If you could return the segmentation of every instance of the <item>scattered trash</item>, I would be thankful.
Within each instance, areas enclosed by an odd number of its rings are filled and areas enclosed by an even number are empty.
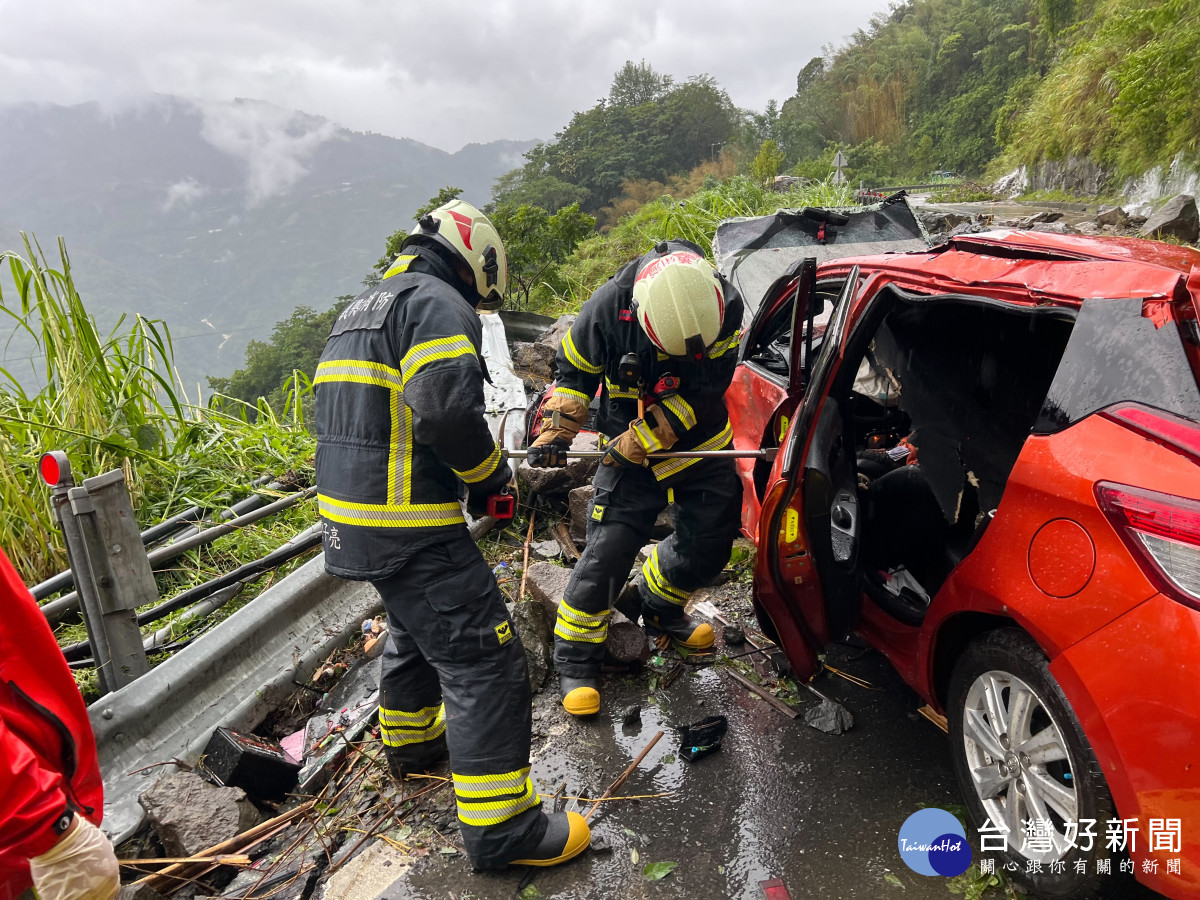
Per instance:
[[[720,749],[722,740],[727,731],[728,721],[726,716],[711,716],[692,724],[680,727],[682,741],[679,754],[686,760],[692,762]]]
[[[936,712],[927,704],[918,709],[917,713],[931,722],[944,732],[949,733],[947,717]]]
[[[277,802],[284,800],[288,792],[295,788],[301,766],[288,755],[276,741],[219,726],[214,732],[205,748],[200,771],[210,776],[218,785],[243,788],[251,797]]]
[[[799,718],[800,713],[795,709],[772,695],[760,685],[756,684],[732,669],[724,668],[723,672],[748,690],[760,697],[780,712],[792,719]]]
[[[763,892],[765,900],[791,900],[790,895],[784,883],[781,879],[776,878],[759,882],[759,887]]]
[[[723,629],[722,633],[723,641],[726,646],[740,646],[746,643],[746,637],[745,633],[740,627],[733,625],[726,625]]]
[[[829,734],[840,735],[854,726],[854,719],[850,711],[837,702],[825,698],[818,706],[808,709],[804,716],[805,723],[816,729]]]
[[[363,620],[362,628],[364,639],[363,651],[368,658],[373,659],[381,655],[385,649],[388,632],[388,627],[385,617],[379,614],[372,619]]]
[[[643,869],[643,877],[649,881],[656,881],[666,877],[677,868],[678,862],[668,861],[662,862],[648,863]]]
[[[301,729],[280,740],[280,746],[289,757],[298,764],[302,764],[304,749],[304,740],[305,730]]]

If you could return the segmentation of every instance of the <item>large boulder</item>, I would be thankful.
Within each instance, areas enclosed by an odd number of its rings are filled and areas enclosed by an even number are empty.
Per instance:
[[[168,856],[179,857],[193,856],[210,847],[228,840],[259,823],[262,818],[241,788],[215,786],[189,771],[162,776],[140,796],[139,800]]]
[[[547,620],[553,620],[557,615],[558,605],[563,598],[573,570],[548,562],[537,562],[530,566],[526,575],[526,588],[531,597],[543,607]]]
[[[643,664],[651,657],[651,648],[646,635],[642,628],[632,622],[618,610],[614,610],[609,626],[605,646],[606,660],[611,664],[629,667],[635,667]]]
[[[569,534],[576,543],[586,542],[588,520],[589,522],[591,504],[594,494],[594,485],[588,484],[571,490],[568,494],[568,502]]]
[[[549,345],[557,352],[563,338],[570,327],[578,316],[571,314],[558,317],[554,324],[539,336],[538,342]]]
[[[1194,196],[1187,194],[1180,194],[1172,198],[1150,216],[1138,232],[1145,237],[1174,237],[1187,242],[1194,243],[1200,240],[1200,216]]]
[[[514,372],[521,377],[527,390],[532,393],[538,392],[554,379],[555,347],[542,343],[515,342],[510,345],[510,350]]]
[[[546,616],[545,607],[537,601],[508,603],[507,608],[511,622],[522,642],[526,658],[531,691],[537,692],[543,685],[552,665],[552,635],[553,621]]]
[[[1125,228],[1129,226],[1129,217],[1125,211],[1121,206],[1103,207],[1094,219],[1095,224],[1102,226]]]
[[[559,468],[533,467],[524,461],[519,465],[518,476],[525,482],[529,489],[543,495],[566,494],[573,489],[589,483],[599,465],[598,459],[571,459],[567,465]],[[570,449],[577,451],[598,451],[598,436],[592,432],[581,432],[575,437]]]
[[[954,212],[938,210],[925,207],[917,207],[914,211],[929,235],[940,235],[948,232],[957,226],[972,221],[971,216]]]
[[[771,187],[773,191],[780,192],[786,192],[809,183],[810,179],[802,177],[787,175],[778,175],[774,177]]]

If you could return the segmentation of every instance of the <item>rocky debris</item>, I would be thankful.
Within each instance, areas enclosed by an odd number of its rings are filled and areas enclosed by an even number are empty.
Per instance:
[[[1077,233],[1084,235],[1093,236],[1105,234],[1106,229],[1094,221],[1085,221],[1074,226]]]
[[[990,225],[990,220],[987,224],[981,221],[971,221],[962,223],[951,229],[945,237],[947,239],[966,234],[979,233],[989,230]]]
[[[623,666],[638,666],[649,660],[651,653],[649,642],[643,629],[632,622],[618,610],[614,610],[609,624],[605,647],[607,659],[611,663]]]
[[[571,314],[567,314],[559,317],[552,326],[540,335],[538,339],[538,343],[546,344],[552,347],[557,352],[563,337],[574,322],[578,316]]]
[[[552,619],[548,619],[545,608],[541,602],[513,602],[506,604],[512,626],[520,638],[525,652],[531,691],[536,692],[542,687],[552,666]]]
[[[785,192],[804,185],[810,182],[808,178],[786,175],[776,175],[772,184],[772,190],[778,192]]]
[[[642,602],[640,592],[641,579],[639,570],[642,562],[635,563],[634,572],[639,574],[628,581],[613,603],[613,607],[629,620],[635,623],[641,618],[642,608]]]
[[[736,625],[728,625],[723,628],[722,633],[723,642],[727,646],[743,646],[746,642],[745,631]]]
[[[1027,230],[1049,233],[1062,234],[1072,234],[1077,233],[1075,228],[1064,222],[1054,221],[1052,222],[1044,222],[1036,223]]]
[[[1103,207],[1095,217],[1093,221],[1096,225],[1101,226],[1124,228],[1129,226],[1129,217],[1124,209],[1119,206],[1113,206],[1111,207]]]
[[[556,468],[534,467],[523,461],[518,468],[518,476],[528,485],[529,489],[543,495],[565,494],[573,489],[589,483],[599,464],[599,459],[571,459],[566,466]],[[598,451],[598,436],[593,432],[580,432],[572,442],[571,449],[578,451]]]
[[[945,234],[960,225],[971,221],[973,217],[954,212],[943,211],[925,207],[917,207],[914,213],[931,236]]]
[[[1151,215],[1140,229],[1139,233],[1144,237],[1174,237],[1192,244],[1200,240],[1200,216],[1194,196],[1187,194],[1179,194],[1169,200]]]
[[[180,772],[163,776],[151,787],[142,793],[139,800],[168,856],[183,857],[194,855],[205,849],[228,840],[260,822],[259,814],[242,789],[212,785],[194,773]]]
[[[117,896],[116,900],[164,900],[163,895],[149,886],[134,883],[122,885]]]
[[[664,539],[674,532],[673,516],[669,507],[660,512],[652,528],[651,536],[654,540],[659,541]]]
[[[1019,219],[1015,222],[1015,227],[1023,229],[1033,229],[1034,226],[1052,223],[1056,222],[1061,219],[1063,214],[1059,211],[1045,210]]]
[[[571,570],[548,562],[540,562],[530,565],[526,575],[526,586],[529,594],[542,606],[549,620],[557,616],[558,605],[562,599],[571,576]]]
[[[640,727],[641,723],[641,705],[634,704],[626,708],[622,713],[622,724],[627,727]]]
[[[563,550],[558,541],[553,539],[530,543],[530,551],[541,560],[555,560],[562,556]]]
[[[586,542],[587,526],[589,519],[591,502],[594,495],[594,488],[591,483],[568,491],[568,500],[569,533],[572,540],[578,543]]]
[[[416,860],[383,840],[373,843],[364,851],[337,870],[322,887],[320,900],[370,900],[385,894],[392,885],[407,873]]]
[[[545,343],[515,342],[509,345],[514,371],[524,382],[526,390],[531,393],[538,393],[549,383],[554,380],[554,364],[556,353],[555,347]]]

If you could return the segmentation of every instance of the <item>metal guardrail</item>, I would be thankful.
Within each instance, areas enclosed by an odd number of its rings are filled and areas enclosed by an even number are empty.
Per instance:
[[[318,556],[273,586],[188,647],[128,685],[96,701],[89,707],[105,788],[104,830],[116,843],[130,837],[142,823],[143,811],[136,798],[163,772],[158,769],[134,774],[137,769],[176,758],[195,761],[218,725],[250,732],[294,690],[293,681],[307,678],[332,650],[345,644],[383,604],[370,584],[341,580],[325,574],[323,556]]]

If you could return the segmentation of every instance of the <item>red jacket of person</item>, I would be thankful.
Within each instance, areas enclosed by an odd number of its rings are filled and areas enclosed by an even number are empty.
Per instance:
[[[93,735],[83,699],[49,627],[32,596],[6,556],[0,550],[0,900],[10,900],[31,885],[28,860],[53,848],[72,810],[99,826],[103,808],[102,785]]]

